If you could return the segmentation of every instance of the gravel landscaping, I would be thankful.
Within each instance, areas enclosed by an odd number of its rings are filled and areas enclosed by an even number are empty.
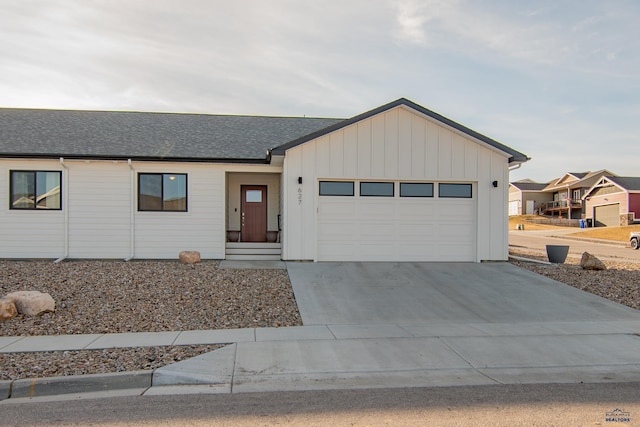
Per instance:
[[[0,336],[106,333],[291,326],[302,325],[287,273],[283,270],[220,270],[217,262],[209,261],[192,266],[170,261],[76,261],[54,264],[49,261],[0,261],[0,297],[15,290],[37,290],[51,294],[56,302],[56,312],[34,317],[19,316],[9,321],[0,322]],[[219,347],[213,346],[180,346],[35,353],[18,353],[0,354],[1,380],[152,369],[192,357]],[[570,256],[565,264],[546,265],[510,260],[515,265],[636,309],[640,309],[640,264],[626,261],[605,261],[608,271],[586,271],[579,266],[579,258]],[[539,252],[512,249],[510,254],[547,261],[546,256]]]
[[[244,270],[218,269],[218,262],[208,261],[193,265],[186,265],[172,261],[73,261],[54,264],[50,261],[0,261],[0,297],[17,290],[36,290],[51,294],[56,302],[56,312],[33,317],[20,316],[0,324],[0,336],[16,336],[171,331],[186,330],[297,326],[302,324],[286,270]],[[145,348],[37,353],[0,354],[1,379],[11,379],[151,369],[212,350],[218,346],[175,346],[168,348]]]
[[[586,270],[580,267],[580,257],[574,256],[570,254],[564,264],[554,264],[548,265],[511,259],[510,262],[520,267],[588,292],[635,309],[640,309],[640,263],[628,261],[623,259],[613,261],[609,260],[602,260],[607,267],[606,271]],[[510,248],[510,255],[543,261],[547,261],[547,256],[540,251],[524,250]]]

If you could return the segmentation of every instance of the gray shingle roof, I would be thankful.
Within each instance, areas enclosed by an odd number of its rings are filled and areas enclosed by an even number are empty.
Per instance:
[[[525,191],[540,191],[544,189],[547,185],[546,183],[520,182],[511,182],[511,186],[512,185],[520,190]]]
[[[267,150],[339,122],[344,119],[321,118],[245,116],[157,113],[19,109],[0,109],[0,157],[53,157],[203,160],[265,161]]]
[[[627,190],[634,191],[640,191],[640,177],[627,177],[611,176],[607,176],[607,179],[617,184],[623,188]]]

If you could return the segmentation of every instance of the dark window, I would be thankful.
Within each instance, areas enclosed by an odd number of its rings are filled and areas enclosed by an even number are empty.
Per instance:
[[[390,197],[394,197],[394,183],[390,182],[360,182],[360,196],[367,196]]]
[[[57,171],[10,171],[10,209],[61,210],[61,172]]]
[[[334,181],[320,181],[319,194],[322,196],[354,196],[354,182]]]
[[[187,212],[187,174],[168,174],[140,173],[138,184],[138,211],[172,211]]]
[[[439,197],[446,198],[472,198],[472,184],[459,184],[439,183]]]
[[[400,183],[400,197],[433,197],[433,183]]]

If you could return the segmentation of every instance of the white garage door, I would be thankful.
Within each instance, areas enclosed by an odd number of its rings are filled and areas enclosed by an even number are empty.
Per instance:
[[[320,196],[318,203],[318,261],[476,261],[476,205],[475,198],[407,197],[365,197],[357,195],[351,196]]]
[[[509,216],[519,215],[518,214],[519,201],[515,200],[517,201],[509,201],[509,210],[508,212]]]

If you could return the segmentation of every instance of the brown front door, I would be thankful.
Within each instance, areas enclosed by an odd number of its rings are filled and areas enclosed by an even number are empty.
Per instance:
[[[248,242],[265,242],[267,229],[267,186],[241,186],[241,241]]]

